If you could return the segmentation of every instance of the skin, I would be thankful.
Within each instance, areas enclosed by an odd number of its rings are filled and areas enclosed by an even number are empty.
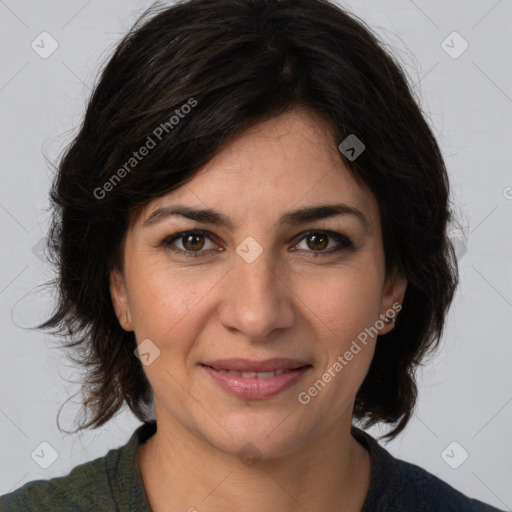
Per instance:
[[[308,110],[295,110],[256,125],[231,142],[186,185],[150,202],[131,222],[124,241],[124,271],[113,270],[110,281],[112,299],[121,327],[134,331],[138,344],[148,338],[160,349],[160,355],[144,369],[154,393],[157,433],[138,449],[138,464],[152,510],[215,511],[223,510],[280,511],[360,510],[369,488],[370,462],[368,453],[350,434],[355,395],[369,368],[378,336],[368,339],[367,345],[305,406],[298,401],[298,392],[305,391],[348,350],[358,334],[376,323],[394,304],[402,304],[407,282],[397,274],[386,276],[379,209],[374,195],[352,178],[324,121]],[[272,398],[247,400],[229,395],[199,366],[200,362],[233,356],[261,360],[276,357],[300,358],[313,365],[297,385]],[[294,226],[279,224],[277,219],[288,210],[329,203],[345,203],[362,211],[368,222],[368,230],[355,216],[345,215]],[[233,221],[233,229],[200,223],[177,215],[145,228],[142,224],[156,208],[179,204],[197,208],[214,208]],[[312,256],[340,245],[331,237],[327,247],[302,235],[309,230],[337,232],[349,238],[354,246],[323,256]],[[235,250],[250,235],[264,250],[250,265]],[[166,248],[164,241],[174,234],[198,228],[213,234],[188,244],[182,237]],[[236,454],[248,442],[259,458],[253,465],[246,465]],[[203,250],[204,256],[195,258],[175,253],[168,247],[183,251]],[[394,324],[384,324],[378,334],[386,334]]]

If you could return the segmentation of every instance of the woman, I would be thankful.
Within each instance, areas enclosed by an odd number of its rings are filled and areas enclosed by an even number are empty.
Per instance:
[[[55,208],[50,240],[57,267],[60,302],[53,316],[43,326],[67,337],[89,370],[84,405],[92,417],[82,428],[103,426],[126,403],[143,423],[124,447],[74,469],[67,477],[29,483],[0,499],[2,510],[284,511],[465,510],[498,510],[466,496],[417,466],[395,459],[370,436],[351,424],[356,419],[364,428],[382,422],[392,425],[388,439],[403,431],[411,416],[417,393],[413,372],[426,353],[437,345],[457,283],[456,260],[445,231],[450,217],[447,173],[438,146],[410,92],[402,71],[361,22],[324,0],[189,0],[140,20],[111,57],[90,100],[81,130],[62,159],[51,195]]]

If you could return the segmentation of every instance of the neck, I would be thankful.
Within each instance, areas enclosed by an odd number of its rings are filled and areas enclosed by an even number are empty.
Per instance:
[[[313,510],[360,511],[368,491],[370,478],[370,461],[368,452],[350,434],[350,423],[336,426],[322,436],[304,444],[293,452],[276,458],[268,458],[251,452],[249,444],[246,457],[221,451],[193,434],[177,422],[157,416],[157,432],[138,449],[138,462],[144,486],[153,512],[176,510],[204,512],[237,509],[245,512],[276,511],[286,510],[291,512]]]

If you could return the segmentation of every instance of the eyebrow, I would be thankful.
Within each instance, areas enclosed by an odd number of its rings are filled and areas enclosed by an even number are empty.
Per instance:
[[[340,203],[338,204],[328,204],[305,207],[287,212],[280,217],[279,223],[287,225],[294,225],[317,221],[338,216],[353,216],[359,220],[367,231],[369,230],[369,223],[367,219],[359,209],[345,204]],[[143,227],[151,226],[161,222],[166,219],[173,216],[181,216],[202,223],[233,229],[233,224],[231,220],[223,214],[211,208],[205,209],[197,209],[182,205],[169,206],[162,207],[152,212],[144,222]]]

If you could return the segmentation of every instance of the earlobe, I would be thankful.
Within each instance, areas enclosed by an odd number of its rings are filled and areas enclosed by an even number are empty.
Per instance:
[[[127,331],[133,331],[130,311],[127,298],[126,285],[123,277],[121,273],[118,269],[113,269],[110,274],[109,281],[111,298],[114,309],[119,322],[122,328]]]

